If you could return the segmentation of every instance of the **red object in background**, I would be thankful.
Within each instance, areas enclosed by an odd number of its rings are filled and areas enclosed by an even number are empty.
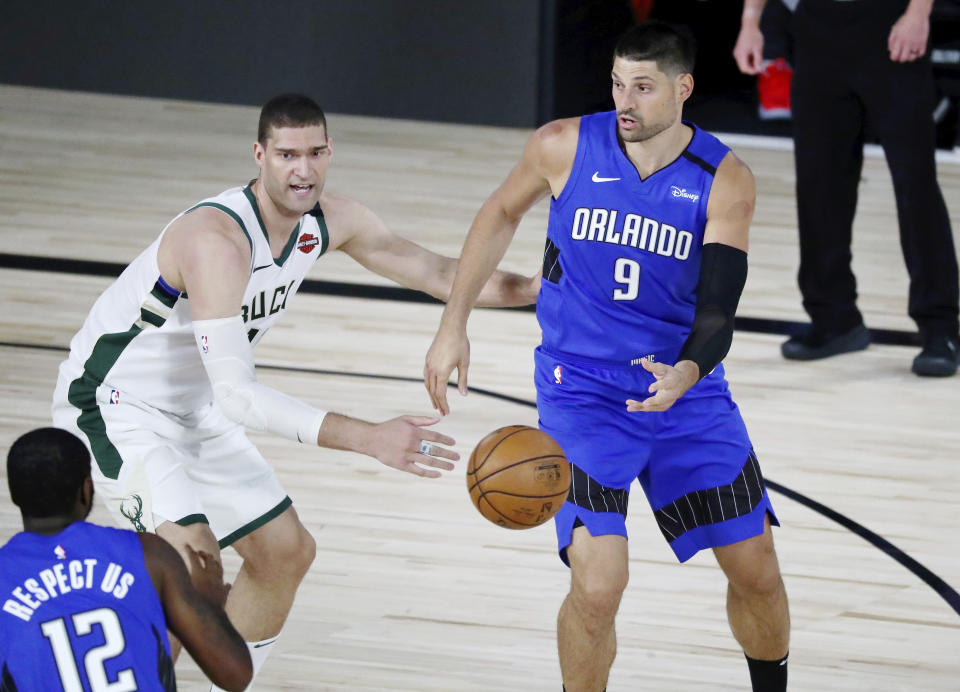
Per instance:
[[[793,70],[784,58],[779,58],[766,64],[759,76],[757,84],[759,101],[758,113],[760,118],[764,120],[785,120],[791,118],[791,109],[790,94]]]
[[[644,21],[650,17],[655,1],[656,0],[631,0],[631,3],[635,19],[638,23]]]

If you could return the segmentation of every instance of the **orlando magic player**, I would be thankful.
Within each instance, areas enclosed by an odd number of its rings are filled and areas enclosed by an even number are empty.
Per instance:
[[[751,171],[720,141],[681,118],[683,102],[691,95],[694,46],[685,34],[666,24],[651,22],[634,27],[623,36],[615,51],[612,74],[614,111],[547,123],[530,138],[519,163],[480,210],[466,240],[454,288],[425,363],[425,383],[437,409],[447,414],[446,379],[457,366],[461,391],[465,388],[469,351],[465,327],[471,304],[512,237],[521,216],[539,199],[552,194],[541,290],[536,307],[544,338],[535,355],[540,426],[560,443],[573,465],[573,483],[568,501],[555,518],[560,555],[572,570],[571,588],[558,617],[558,646],[563,679],[568,692],[598,692],[604,688],[616,649],[614,618],[629,575],[625,520],[629,487],[638,478],[663,533],[681,563],[704,548],[712,548],[729,582],[727,610],[732,631],[745,652],[755,691],[785,690],[789,624],[787,601],[769,527],[776,522],[742,418],[728,391],[721,362],[731,344],[734,314],[746,278],[748,230],[756,196]]]
[[[390,232],[371,210],[349,198],[322,190],[333,150],[322,109],[305,95],[275,97],[262,108],[254,157],[260,170],[258,179],[209,199],[178,216],[96,301],[60,370],[53,408],[54,424],[77,433],[94,452],[94,483],[119,521],[162,535],[187,558],[187,544],[214,554],[231,544],[244,559],[226,607],[231,619],[249,643],[256,671],[270,652],[316,549],[312,538],[301,523],[271,467],[245,435],[245,428],[271,432],[293,441],[364,453],[391,467],[422,476],[437,477],[458,455],[442,446],[455,441],[428,428],[437,418],[405,416],[377,424],[321,411],[256,381],[252,348],[285,311],[308,270],[321,255],[339,248],[369,269],[409,287],[446,298],[457,264]],[[497,272],[482,298],[496,305],[533,303],[530,279]]]
[[[134,690],[168,692],[176,689],[167,628],[177,635],[209,678],[228,690],[244,690],[253,675],[250,656],[239,633],[231,626],[222,608],[226,593],[219,564],[210,555],[190,551],[195,589],[179,556],[166,542],[155,536],[85,523],[93,502],[89,452],[78,438],[63,429],[45,428],[28,432],[12,444],[7,457],[7,476],[12,500],[21,510],[25,530],[12,537],[0,550],[0,691],[83,692]]]

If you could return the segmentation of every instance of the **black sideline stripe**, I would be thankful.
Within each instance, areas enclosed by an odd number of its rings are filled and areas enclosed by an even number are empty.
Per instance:
[[[442,304],[438,299],[418,291],[397,286],[384,286],[305,279],[298,288],[298,293],[314,294],[404,302]],[[126,265],[117,263],[0,253],[0,268],[113,277],[118,277]],[[798,322],[737,316],[735,322],[735,330],[767,334],[792,335],[800,332],[806,324]],[[880,345],[917,346],[921,343],[918,333],[900,330],[870,329],[872,343]],[[535,312],[535,305],[494,309],[525,312]]]

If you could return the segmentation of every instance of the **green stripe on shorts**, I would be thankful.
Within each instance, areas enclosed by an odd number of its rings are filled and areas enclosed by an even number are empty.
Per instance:
[[[222,549],[227,547],[236,541],[248,535],[278,516],[292,505],[292,500],[287,496],[276,506],[264,514],[257,518],[218,541],[219,547]]]

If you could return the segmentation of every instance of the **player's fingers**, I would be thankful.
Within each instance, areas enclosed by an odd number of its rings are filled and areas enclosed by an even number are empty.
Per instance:
[[[433,408],[439,410],[438,383],[438,377],[434,374],[431,373],[425,383]]]
[[[444,417],[449,411],[446,396],[447,384],[447,380],[438,377],[435,384],[435,392],[436,400],[435,407]]]
[[[660,411],[665,410],[664,401],[665,398],[662,392],[657,392],[655,395],[646,399],[641,402],[645,410],[652,411]]]
[[[436,431],[428,430],[420,430],[419,433],[422,437],[422,439],[431,442],[436,442],[444,445],[451,446],[455,445],[456,443],[455,439]]]
[[[442,418],[438,416],[423,416],[407,415],[402,417],[403,420],[417,427],[421,427],[433,425],[439,422]]]
[[[459,460],[460,456],[457,452],[435,445],[431,445],[429,449],[426,452],[420,451],[419,455],[427,458],[440,457],[454,461]]]
[[[438,469],[443,469],[449,471],[453,470],[455,467],[453,463],[438,458],[440,452],[447,450],[434,449],[433,452],[434,456],[430,456],[422,454],[413,455],[411,461],[417,464],[421,464]]]
[[[425,366],[423,371],[424,381],[424,386],[430,398],[432,404],[434,399],[433,392],[433,384],[434,378],[431,370],[429,366]]]
[[[222,570],[222,566],[220,562],[217,557],[212,554],[206,552],[202,550],[198,550],[197,552],[199,555],[207,565],[214,564],[216,568],[218,568]]]
[[[438,478],[442,476],[440,471],[422,467],[416,464],[414,459],[408,458],[400,469],[417,476],[428,478]]]
[[[467,377],[468,367],[468,363],[462,361],[458,366],[458,389],[461,396],[466,396],[468,392]]]
[[[197,569],[202,570],[204,566],[198,550],[195,550],[191,545],[185,544],[185,548],[187,552],[189,560],[190,573],[193,574]]]

